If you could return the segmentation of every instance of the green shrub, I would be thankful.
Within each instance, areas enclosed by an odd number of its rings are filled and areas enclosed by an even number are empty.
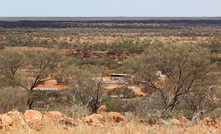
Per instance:
[[[0,93],[0,113],[5,113],[11,110],[16,108],[17,109],[20,111],[24,112],[27,108],[27,103],[26,105],[27,99],[26,101],[27,97],[27,92],[21,90],[15,89],[8,89],[6,90],[2,90]]]
[[[183,116],[183,112],[182,114],[179,110],[174,110],[176,111],[165,111],[161,116],[162,118],[167,119],[174,119],[172,118],[178,119],[182,117]]]
[[[19,44],[20,42],[17,38],[13,37],[9,39],[11,40],[9,41],[10,43]]]
[[[111,97],[107,96],[108,97],[103,98],[102,103],[104,105],[106,105],[106,110],[109,111],[113,111],[114,109],[114,101]]]

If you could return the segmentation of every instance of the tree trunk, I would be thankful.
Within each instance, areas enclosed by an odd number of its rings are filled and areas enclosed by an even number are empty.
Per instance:
[[[97,111],[101,105],[100,102],[97,102],[93,104],[91,113],[93,114],[97,114]]]
[[[94,107],[92,110],[92,114],[97,114],[98,107]]]
[[[32,98],[33,97],[29,97],[28,101],[27,102],[28,108],[31,109],[32,109],[33,102],[34,102]]]
[[[204,116],[204,111],[202,110],[196,110],[196,111],[193,116],[192,119],[193,122],[195,122],[199,120],[202,120]]]
[[[34,108],[32,107],[34,102],[33,98],[32,94],[33,96],[33,89],[34,88],[30,89],[28,98],[27,103],[29,109],[30,109]]]
[[[178,97],[180,97],[176,95],[176,97],[175,95],[171,102],[168,102],[170,103],[166,106],[165,111],[169,111],[168,110],[170,111],[173,111],[175,108],[176,103],[178,102]],[[171,110],[169,110],[169,109],[170,109]]]

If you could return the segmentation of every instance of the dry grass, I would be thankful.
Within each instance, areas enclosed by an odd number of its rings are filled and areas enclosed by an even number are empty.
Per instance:
[[[62,125],[56,123],[46,122],[43,123],[43,127],[41,131],[38,131],[32,130],[27,127],[17,127],[13,132],[7,131],[3,131],[0,133],[5,134],[56,134],[206,134],[210,133],[217,134],[221,133],[219,129],[215,128],[212,126],[205,126],[204,124],[200,124],[187,127],[183,126],[168,125],[157,125],[149,126],[142,124],[136,123],[138,122],[131,120],[133,121],[131,121],[127,123],[122,123],[106,122],[101,125],[87,125],[81,122],[79,122],[77,126],[71,127],[62,126]]]

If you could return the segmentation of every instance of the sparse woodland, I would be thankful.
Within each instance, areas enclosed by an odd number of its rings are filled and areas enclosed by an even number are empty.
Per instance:
[[[0,20],[0,113],[5,113],[15,108],[22,112],[28,109],[38,110],[43,113],[50,111],[59,111],[74,119],[98,113],[101,106],[106,105],[106,112],[118,112],[127,117],[129,122],[128,126],[124,124],[120,124],[114,128],[112,133],[133,133],[136,125],[137,129],[143,126],[135,121],[147,118],[161,120],[165,121],[185,117],[193,123],[197,123],[207,117],[213,119],[221,117],[220,61],[221,45],[221,19],[217,18],[145,18],[115,19],[105,18],[96,20],[86,18],[81,20],[74,19],[64,20],[24,20],[20,19],[14,20]],[[103,77],[109,77],[110,73],[129,74],[133,76],[125,80],[124,86],[112,89],[106,89],[107,84],[103,81]],[[48,80],[56,80],[58,85],[64,85],[68,88],[58,91],[38,91],[34,89],[40,85],[44,85]],[[173,129],[171,125],[161,126],[159,124],[152,129],[149,125],[149,130],[139,129],[136,133],[147,133],[155,131],[161,133],[169,133]],[[139,95],[129,88],[131,86],[141,87],[141,91],[146,95]],[[121,131],[121,128],[126,128],[131,126],[131,131]],[[188,133],[196,132],[198,128],[194,126],[192,131],[187,130]],[[81,123],[79,129],[74,129],[81,133],[80,129],[84,129]],[[103,132],[109,132],[107,126],[104,126]],[[116,94],[117,98],[110,97]],[[153,120],[149,120],[148,125]],[[91,132],[95,134],[95,129]]]

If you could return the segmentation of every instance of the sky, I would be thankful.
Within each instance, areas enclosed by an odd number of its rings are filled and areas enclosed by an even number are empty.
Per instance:
[[[0,17],[221,17],[221,0],[0,0]]]

